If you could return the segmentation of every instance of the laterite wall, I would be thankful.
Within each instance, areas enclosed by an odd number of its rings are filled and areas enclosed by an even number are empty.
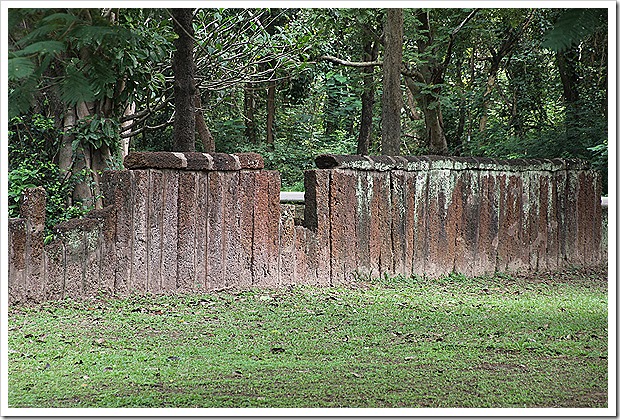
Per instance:
[[[100,293],[121,295],[201,292],[228,288],[279,287],[291,284],[330,285],[349,283],[356,276],[391,274],[439,276],[455,271],[470,275],[507,271],[552,269],[569,264],[593,265],[601,260],[601,233],[600,176],[582,162],[562,160],[500,161],[474,158],[323,156],[316,158],[317,169],[306,172],[304,222],[295,224],[295,206],[279,204],[280,180],[278,172],[264,170],[262,157],[251,153],[239,155],[159,152],[129,154],[125,161],[126,171],[107,171],[103,176],[104,209],[91,212],[87,217],[57,225],[55,241],[43,246],[43,230],[45,219],[45,192],[41,187],[25,191],[20,219],[9,219],[9,303],[92,296]]]

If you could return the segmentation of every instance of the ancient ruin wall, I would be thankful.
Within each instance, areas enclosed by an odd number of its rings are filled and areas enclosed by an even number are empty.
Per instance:
[[[279,204],[280,173],[264,170],[261,156],[253,154],[156,153],[130,153],[124,162],[128,170],[103,173],[104,209],[91,212],[84,219],[68,221],[56,227],[56,240],[44,246],[45,191],[41,188],[28,190],[23,198],[21,218],[9,220],[9,299],[10,303],[91,296],[101,293],[121,295],[201,292],[229,288],[278,287],[295,284],[328,285],[348,283],[358,276],[390,274],[440,276],[454,271],[469,275],[507,271],[552,269],[569,264],[596,264],[601,258],[601,230],[600,177],[582,162],[561,160],[533,161],[502,161],[473,158],[321,156],[316,159],[318,169],[306,172],[305,215],[303,224],[295,223],[295,208]]]

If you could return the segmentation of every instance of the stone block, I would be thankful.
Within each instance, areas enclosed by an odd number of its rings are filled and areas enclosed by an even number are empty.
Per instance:
[[[279,173],[274,171],[261,171],[256,173],[255,183],[254,220],[253,267],[252,265],[253,286],[262,287],[278,287],[280,283],[279,274],[279,236],[280,208],[279,196],[280,190],[280,182]]]
[[[147,202],[148,220],[148,233],[147,237],[148,249],[148,254],[147,268],[148,272],[147,285],[147,293],[160,294],[162,291],[162,279],[163,261],[164,255],[163,250],[164,238],[163,234],[164,230],[164,216],[166,204],[165,203],[166,194],[164,174],[161,170],[154,169],[149,171],[149,198]]]
[[[220,178],[223,185],[223,205],[224,223],[223,227],[224,243],[224,271],[223,276],[225,287],[230,288],[235,287],[239,287],[240,277],[242,272],[241,267],[247,256],[240,247],[242,232],[241,220],[242,214],[239,189],[240,177],[240,172],[223,172]]]
[[[330,207],[330,223],[332,227],[330,231],[331,253],[331,280],[333,285],[350,284],[357,267],[357,251],[358,242],[356,233],[357,217],[356,200],[357,175],[355,171],[336,169],[332,171],[329,203]]]
[[[207,271],[209,254],[207,249],[208,235],[208,211],[210,204],[208,199],[209,195],[209,189],[208,174],[200,171],[197,175],[197,192],[195,214],[195,259],[196,281],[195,287],[203,291],[208,290],[207,283]]]
[[[389,216],[391,220],[392,253],[394,258],[394,263],[392,271],[393,274],[407,275],[409,270],[406,267],[411,264],[406,262],[408,247],[408,234],[407,229],[408,225],[407,214],[407,201],[406,197],[407,191],[406,172],[399,170],[394,170],[390,172],[391,212]]]
[[[27,234],[26,229],[26,220],[22,218],[14,218],[8,220],[8,301],[9,305],[21,302],[25,299],[26,277],[26,238]]]
[[[280,270],[280,285],[283,286],[296,284],[296,259],[297,255],[296,244],[296,233],[294,221],[295,209],[295,205],[281,205],[281,214],[279,234],[280,248],[279,262]]]
[[[373,275],[372,271],[370,250],[371,234],[370,230],[371,220],[371,213],[370,208],[373,192],[373,179],[372,172],[364,171],[358,171],[356,175],[357,184],[355,189],[356,195],[356,217],[357,257],[357,272],[363,276],[369,276]],[[379,275],[378,271],[373,274]]]
[[[305,210],[304,217],[305,225],[311,232],[307,233],[308,257],[309,267],[308,280],[309,284],[316,285],[330,285],[331,279],[330,236],[329,199],[329,193],[331,178],[331,170],[319,169],[317,170],[310,170],[305,172]]]
[[[251,170],[259,170],[264,168],[264,161],[261,155],[254,153],[248,152],[250,153],[238,153],[234,154],[238,160],[240,165],[240,169]]]
[[[148,266],[150,246],[148,237],[149,233],[148,216],[150,193],[149,187],[151,170],[132,170],[132,175],[131,186],[133,199],[131,220],[132,218],[131,259],[131,275],[129,283],[130,284],[128,292],[142,295],[146,293],[148,289],[148,279],[149,275]]]
[[[46,262],[46,281],[44,294],[45,300],[59,300],[63,298],[65,285],[66,273],[66,268],[65,263],[66,259],[65,250],[65,246],[60,239],[57,239],[46,246],[45,258]]]
[[[457,212],[456,217],[461,216],[457,219],[454,255],[454,271],[471,276],[480,275],[485,272],[484,268],[476,264],[479,259],[479,239],[480,233],[481,195],[484,194],[480,184],[480,173],[477,171],[458,171],[456,192],[460,195],[460,200],[453,199],[453,203],[460,202],[455,206],[460,207],[460,212]]]
[[[253,248],[254,224],[254,212],[255,182],[257,171],[242,170],[239,175],[239,193],[240,215],[240,252],[238,284],[240,288],[249,289],[252,285],[252,260]]]
[[[130,152],[124,159],[124,164],[125,168],[130,169],[186,169],[188,163],[184,154],[175,152]]]
[[[178,266],[178,213],[179,191],[179,171],[165,170],[162,173],[162,182],[163,198],[162,202],[163,214],[163,220],[161,234],[161,292],[167,294],[176,292],[177,288]]]
[[[183,293],[187,293],[191,291],[195,288],[197,280],[196,276],[195,255],[195,222],[197,194],[197,172],[180,172],[178,180],[178,217],[177,226],[178,230],[177,237],[177,291]],[[202,288],[203,284],[201,280],[198,289]]]
[[[208,192],[207,231],[207,252],[208,256],[207,265],[207,286],[208,290],[219,290],[226,287],[225,270],[226,255],[224,227],[225,220],[224,197],[224,186],[221,178],[222,174],[219,172],[210,172],[208,175]]]

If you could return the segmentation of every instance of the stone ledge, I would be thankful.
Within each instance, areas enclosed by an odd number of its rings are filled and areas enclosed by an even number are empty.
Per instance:
[[[472,170],[517,172],[532,171],[545,171],[550,172],[570,170],[591,170],[590,164],[584,160],[572,159],[500,159],[474,157],[451,157],[430,155],[422,156],[373,156],[351,155],[338,155],[324,154],[319,156],[314,160],[318,169],[348,169],[368,171],[387,171],[394,170],[415,171],[438,170]]]
[[[178,152],[132,152],[127,155],[124,160],[124,164],[127,169],[178,169],[192,171],[227,171],[250,170],[259,170],[264,168],[264,162],[262,156],[256,153],[241,153],[237,154],[186,152],[182,153]]]

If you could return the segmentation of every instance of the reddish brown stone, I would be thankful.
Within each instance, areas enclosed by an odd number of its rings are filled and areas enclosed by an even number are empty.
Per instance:
[[[281,205],[281,216],[279,237],[280,245],[280,252],[279,259],[281,286],[296,284],[296,258],[297,254],[296,249],[295,227],[294,223],[295,205]]]
[[[133,170],[132,173],[132,194],[133,198],[132,209],[132,242],[131,275],[129,293],[145,294],[147,290],[148,277],[149,243],[148,215],[149,185],[150,170]]]
[[[225,255],[223,276],[225,287],[238,287],[241,274],[241,267],[243,264],[243,259],[247,257],[241,249],[240,246],[242,234],[241,229],[241,220],[242,214],[240,199],[239,188],[240,176],[239,172],[227,172],[222,174],[221,181],[223,184],[223,216],[224,254]]]
[[[578,238],[578,223],[579,177],[579,173],[574,171],[567,171],[566,187],[565,192],[565,196],[563,200],[563,229],[561,229],[561,241],[562,257],[566,262],[581,263]]]
[[[211,203],[208,201],[209,193],[208,173],[197,173],[197,195],[195,219],[195,259],[196,279],[195,288],[200,289],[204,291],[208,290],[207,283],[207,276],[208,260],[209,256],[207,247],[208,237],[208,233],[207,229],[208,223],[208,210]]]
[[[46,246],[45,261],[46,259],[46,281],[44,294],[45,300],[59,300],[63,298],[64,292],[66,272],[65,262],[66,260],[65,247],[60,239],[56,239],[51,243]]]
[[[236,153],[235,156],[239,159],[240,169],[259,170],[264,168],[264,161],[261,155],[254,153]]]
[[[240,250],[239,273],[238,286],[244,289],[249,289],[252,285],[252,257],[254,226],[254,205],[256,172],[243,170],[239,176],[239,193],[240,215]]]
[[[164,152],[130,152],[124,159],[124,166],[128,169],[147,169],[151,168],[160,169],[183,169],[187,168],[187,160],[183,154],[184,153]]]
[[[483,171],[480,175],[479,183],[480,193],[480,206],[477,259],[471,265],[473,275],[492,274],[496,268],[498,242],[499,218],[499,196],[497,193],[499,188],[496,180],[497,172]]]
[[[164,223],[165,199],[164,176],[163,171],[157,170],[149,170],[149,198],[147,203],[148,211],[148,268],[147,293],[158,294],[162,292],[162,280],[163,238]]]
[[[279,237],[280,205],[279,200],[280,184],[279,173],[274,171],[261,171],[256,174],[255,184],[254,221],[253,264],[252,270],[254,286],[265,287],[278,287],[280,282],[278,269],[279,255]]]
[[[453,202],[455,206],[461,205],[460,217],[457,221],[456,235],[454,253],[454,271],[465,274],[470,276],[482,274],[485,270],[481,267],[476,267],[476,263],[479,259],[479,245],[481,202],[481,196],[483,193],[480,183],[480,172],[463,171],[458,173],[457,187],[455,193],[459,191],[458,186],[461,186],[460,193],[460,203],[457,205],[457,197],[453,198]]]
[[[21,218],[17,219],[8,219],[8,252],[9,256],[8,267],[8,303],[11,305],[24,301],[26,282],[25,278],[26,274],[26,221]]]
[[[370,230],[371,218],[370,207],[373,193],[372,184],[372,172],[358,171],[356,175],[357,180],[356,193],[356,202],[351,205],[356,207],[356,219],[357,255],[357,270],[360,275],[367,276],[372,275],[370,251],[371,234]],[[374,274],[378,275],[378,272]]]
[[[331,177],[330,200],[330,221],[332,228],[330,233],[331,251],[331,280],[334,285],[351,283],[357,267],[356,252],[357,248],[356,223],[356,210],[355,205],[357,201],[355,193],[357,182],[357,177],[354,171],[337,169],[332,171]]]
[[[226,288],[226,283],[224,277],[224,267],[226,259],[225,253],[224,216],[223,202],[224,188],[221,178],[222,174],[219,172],[210,172],[208,175],[208,199],[207,224],[207,252],[208,256],[207,265],[207,288],[210,290],[216,290]]]
[[[298,285],[308,284],[307,281],[309,270],[308,256],[307,237],[308,229],[302,226],[294,226],[295,232],[295,278],[293,284]]]
[[[241,169],[240,162],[234,155],[227,154],[223,153],[212,153],[211,156],[213,160],[213,171],[237,171]]]
[[[406,271],[407,239],[407,203],[406,199],[407,187],[405,179],[405,172],[400,170],[394,170],[390,172],[391,212],[389,216],[391,220],[392,251],[394,266],[393,264],[392,274],[407,275]]]
[[[413,245],[412,268],[412,275],[425,276],[426,264],[428,259],[429,245],[429,213],[429,171],[423,172],[415,172],[415,185],[414,189],[415,195],[413,203],[414,205],[414,216],[413,220],[415,233]]]
[[[428,238],[428,252],[426,258],[424,271],[426,275],[432,278],[448,274],[453,270],[454,258],[455,223],[457,219],[456,214],[450,208],[453,195],[450,185],[454,186],[451,171],[442,169],[440,170],[432,170],[429,172],[428,217],[427,232]]]
[[[193,152],[184,152],[183,154],[187,161],[187,165],[185,169],[189,171],[208,171],[213,169],[213,160],[211,155],[205,153]]]
[[[196,203],[197,199],[196,194],[197,191],[196,172],[179,172],[178,209],[178,214],[177,225],[178,229],[177,238],[177,282],[176,287],[179,292],[186,293],[193,290],[197,281],[196,277],[195,256],[195,225]]]
[[[170,170],[162,171],[163,179],[162,187],[163,193],[162,207],[163,209],[163,221],[161,235],[162,240],[161,245],[161,291],[164,293],[174,293],[177,289],[178,265],[178,212],[179,190],[179,172]]]
[[[308,283],[314,285],[330,285],[331,279],[330,236],[329,203],[329,192],[331,177],[331,170],[310,170],[305,172],[305,208],[304,219],[306,227],[311,231],[307,233],[309,273],[308,274]]]

